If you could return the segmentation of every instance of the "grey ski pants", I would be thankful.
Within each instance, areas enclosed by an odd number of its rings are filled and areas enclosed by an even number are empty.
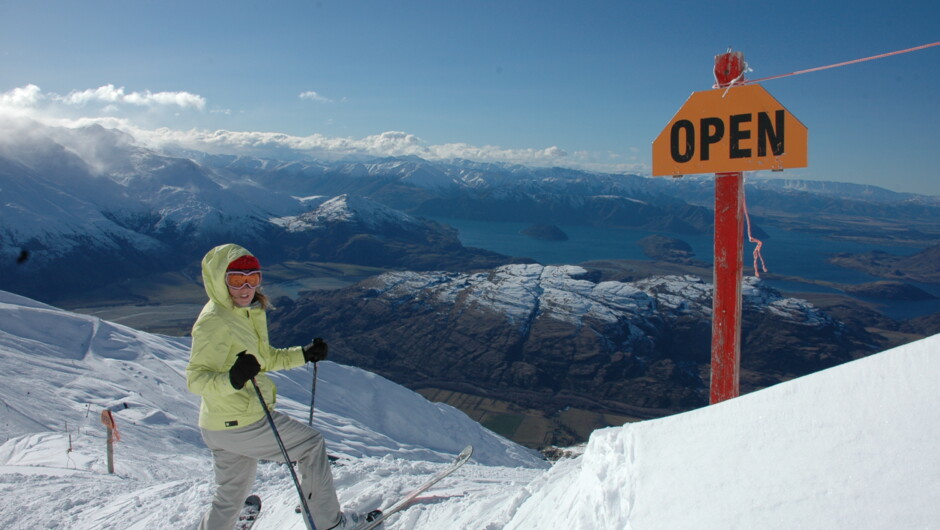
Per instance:
[[[232,530],[245,499],[249,494],[256,476],[257,460],[285,461],[267,419],[263,419],[248,426],[221,431],[202,430],[202,436],[213,455],[217,488],[209,510],[202,520],[198,530]],[[290,458],[297,461],[301,485],[318,530],[329,529],[338,523],[340,511],[323,437],[317,430],[276,411],[271,411],[272,417]]]

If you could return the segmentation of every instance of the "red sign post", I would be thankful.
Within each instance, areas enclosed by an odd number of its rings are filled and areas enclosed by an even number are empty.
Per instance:
[[[712,325],[712,346],[710,398],[712,404],[739,396],[740,346],[740,335],[742,302],[741,287],[743,276],[743,172],[716,173],[715,190],[714,261],[713,270],[714,287]],[[742,78],[745,66],[742,53],[729,52],[715,57],[715,77],[719,88],[723,88]]]
[[[739,396],[744,226],[743,171],[807,167],[807,129],[760,86],[743,84],[745,65],[742,52],[729,52],[715,57],[714,73],[718,88],[709,91],[695,92],[653,143],[653,176],[715,173],[714,284],[712,324],[710,401],[712,404]]]
[[[712,404],[739,396],[740,340],[742,301],[741,284],[743,277],[743,178],[740,172],[716,174],[715,189],[714,265],[713,270],[714,291],[712,323],[710,400]]]

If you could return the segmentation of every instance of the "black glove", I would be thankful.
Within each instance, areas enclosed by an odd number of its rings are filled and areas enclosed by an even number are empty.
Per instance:
[[[234,388],[239,390],[243,388],[246,383],[257,375],[260,371],[261,367],[254,355],[245,353],[247,351],[243,351],[237,354],[236,360],[229,371],[230,382]]]
[[[308,362],[316,362],[324,360],[328,357],[328,344],[320,337],[316,338],[309,344],[303,348],[304,359]]]

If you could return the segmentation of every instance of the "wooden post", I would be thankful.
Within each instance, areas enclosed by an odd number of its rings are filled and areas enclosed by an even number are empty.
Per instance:
[[[108,427],[107,448],[107,458],[108,474],[114,474],[113,441],[113,429]]]
[[[101,422],[107,429],[107,466],[109,475],[114,473],[114,465],[113,444],[120,439],[111,411],[106,409],[101,412]]]
[[[715,189],[714,265],[713,270],[714,287],[712,323],[712,345],[710,396],[711,404],[737,397],[739,393],[740,354],[743,265],[743,174],[739,172],[716,174]],[[719,87],[727,87],[742,78],[745,66],[742,52],[729,52],[715,57],[715,77]]]

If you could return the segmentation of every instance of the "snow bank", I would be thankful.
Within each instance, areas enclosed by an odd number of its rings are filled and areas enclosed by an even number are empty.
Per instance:
[[[666,418],[594,432],[582,459],[562,463],[528,487],[533,493],[505,529],[553,528],[562,520],[568,528],[682,529],[687,528],[931,528],[940,520],[940,451],[936,450],[940,421],[936,387],[940,369],[940,334],[930,338],[709,407]]]

